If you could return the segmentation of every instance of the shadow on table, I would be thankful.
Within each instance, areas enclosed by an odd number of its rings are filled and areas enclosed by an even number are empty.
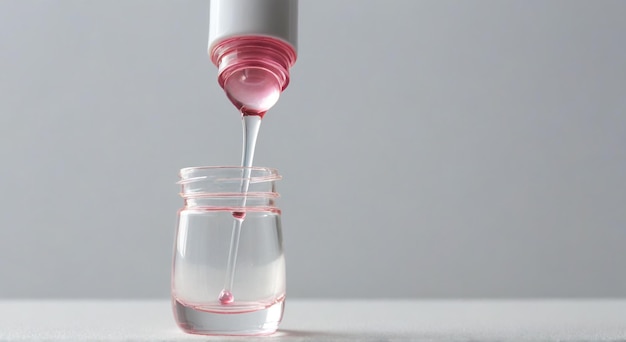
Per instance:
[[[409,336],[401,334],[389,332],[385,333],[379,332],[374,334],[370,333],[342,332],[313,331],[290,329],[280,329],[276,332],[268,336],[212,336],[185,334],[178,329],[169,332],[173,335],[181,335],[170,339],[165,339],[162,341],[181,341],[185,340],[210,341],[291,341],[299,342],[316,341],[360,341],[368,342],[375,341],[379,342],[386,341],[433,341],[433,338],[416,338],[416,336]]]
[[[287,329],[279,329],[276,333],[270,336],[269,339],[279,341],[283,340],[286,341],[367,341],[402,340],[403,336],[394,334],[375,335],[364,333],[349,333],[317,331],[311,331]]]

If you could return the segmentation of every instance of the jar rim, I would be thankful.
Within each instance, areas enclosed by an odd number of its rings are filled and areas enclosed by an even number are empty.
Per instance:
[[[275,168],[266,167],[258,166],[253,166],[249,167],[243,166],[226,165],[222,166],[199,166],[185,167],[180,169],[180,173],[189,171],[194,170],[200,170],[223,169],[246,169],[264,171],[268,171],[278,174],[278,170]]]
[[[236,171],[249,170],[250,179],[251,183],[274,181],[282,179],[282,177],[275,168],[255,166],[250,167],[236,166],[195,166],[193,167],[187,167],[180,169],[179,174],[180,179],[176,184],[183,184],[202,180],[211,177],[211,172],[214,171],[218,172],[231,170],[235,172]],[[233,180],[233,178],[221,178],[224,180],[228,179]],[[236,179],[244,179],[239,177]]]

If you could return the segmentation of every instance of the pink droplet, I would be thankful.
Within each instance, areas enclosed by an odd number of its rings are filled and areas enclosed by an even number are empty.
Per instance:
[[[230,75],[226,80],[224,84],[224,89],[227,96],[237,108],[249,114],[263,116],[269,109],[275,105],[279,98],[282,91],[280,81],[269,71],[265,69],[253,67],[247,67],[239,70]]]
[[[218,298],[221,304],[223,305],[230,304],[234,301],[234,297],[230,291],[226,290],[222,290]]]
[[[246,213],[244,212],[239,212],[235,211],[237,212],[232,212],[233,217],[236,219],[238,219],[243,220],[245,217]]]

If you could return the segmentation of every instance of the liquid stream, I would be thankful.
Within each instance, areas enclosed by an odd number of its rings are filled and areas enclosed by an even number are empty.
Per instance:
[[[257,138],[262,118],[262,114],[258,115],[252,115],[243,113],[242,123],[243,127],[243,141],[242,160],[241,164],[243,168],[242,172],[241,193],[247,193],[249,186],[251,169],[253,161]],[[226,277],[223,289],[218,296],[219,302],[223,305],[228,305],[233,303],[235,299],[232,290],[235,275],[239,243],[242,224],[245,219],[245,212],[233,212],[234,221],[233,226],[226,271]],[[243,196],[241,207],[245,207],[247,197]]]

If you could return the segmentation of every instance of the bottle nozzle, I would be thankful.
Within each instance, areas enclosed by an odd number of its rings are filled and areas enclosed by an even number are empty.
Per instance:
[[[276,38],[261,36],[246,36],[232,38],[224,41],[217,45],[211,53],[211,58],[219,68],[218,82],[225,91],[231,102],[246,115],[262,115],[276,104],[282,92],[289,85],[289,68],[295,63],[296,53],[292,46]]]

